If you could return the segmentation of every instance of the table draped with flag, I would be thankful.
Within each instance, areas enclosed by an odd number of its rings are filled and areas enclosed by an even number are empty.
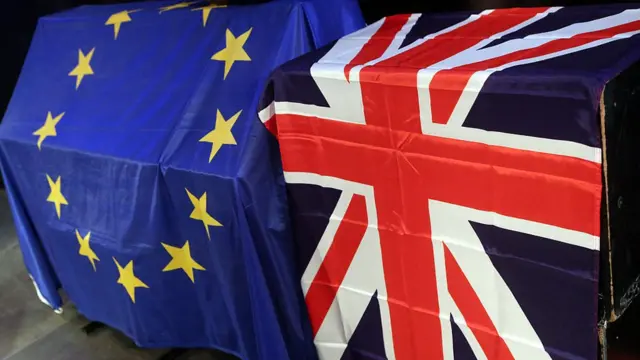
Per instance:
[[[503,9],[473,13],[399,15],[385,18],[326,47],[285,64],[273,73],[260,107],[259,117],[279,141],[299,265],[299,278],[309,313],[314,339],[320,359],[485,359],[502,360],[597,359],[599,275],[611,269],[599,269],[601,224],[606,238],[607,225],[601,223],[603,155],[600,102],[605,83],[640,61],[640,8],[636,5],[613,5],[596,7]]]
[[[0,152],[2,171],[25,263],[41,298],[55,309],[61,308],[60,287],[83,315],[123,331],[143,347],[216,347],[244,359],[306,359],[315,357],[306,312],[295,274],[285,200],[274,188],[282,182],[277,150],[261,123],[255,121],[256,105],[269,73],[280,64],[364,26],[356,0],[279,0],[251,6],[227,6],[213,3],[165,1],[82,7],[40,19],[22,72],[0,128]]]

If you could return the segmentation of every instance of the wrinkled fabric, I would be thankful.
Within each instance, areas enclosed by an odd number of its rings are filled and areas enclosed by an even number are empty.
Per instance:
[[[474,13],[394,15],[281,66],[271,77],[261,103],[259,117],[279,141],[290,209],[301,285],[309,313],[315,343],[321,359],[555,359],[597,359],[597,328],[602,190],[602,143],[598,108],[604,84],[640,59],[640,10],[636,4],[592,7],[504,9]]]
[[[281,0],[253,6],[208,7],[208,3],[147,2],[118,5],[82,7],[41,19],[14,94],[0,128],[0,160],[25,264],[46,302],[56,309],[61,307],[60,287],[84,316],[121,330],[142,347],[216,347],[244,359],[312,359],[316,357],[297,280],[285,200],[274,188],[283,185],[276,144],[261,124],[254,119],[258,97],[271,70],[282,63],[364,26],[356,1]]]

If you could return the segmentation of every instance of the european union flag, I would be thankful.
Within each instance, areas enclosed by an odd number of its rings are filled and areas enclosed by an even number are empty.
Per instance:
[[[0,160],[25,261],[43,299],[56,310],[62,305],[58,290],[62,288],[84,316],[122,330],[143,347],[216,347],[245,359],[306,359],[315,357],[306,312],[295,274],[285,200],[275,189],[282,181],[277,148],[255,115],[258,98],[270,71],[283,62],[321,46],[364,25],[356,0],[280,0],[253,6],[228,6],[205,2],[150,2],[80,8],[41,19],[18,83],[0,129]]]

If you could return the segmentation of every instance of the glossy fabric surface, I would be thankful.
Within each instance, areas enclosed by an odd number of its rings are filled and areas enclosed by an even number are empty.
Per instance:
[[[144,347],[216,347],[245,359],[306,359],[315,357],[307,318],[294,270],[295,266],[284,197],[273,189],[283,182],[275,142],[254,115],[259,96],[270,71],[280,64],[364,26],[356,1],[279,0],[258,5],[219,7],[203,2],[150,2],[79,8],[41,19],[18,83],[0,129],[0,151],[2,169],[26,265],[44,300],[56,309],[62,304],[57,289],[62,288],[85,316],[121,330]]]
[[[273,74],[262,101],[260,118],[279,141],[292,216],[301,284],[310,316],[315,342],[321,359],[596,359],[602,170],[602,147],[598,106],[605,83],[640,59],[640,10],[633,5],[577,8],[539,8],[505,9],[473,13],[399,15],[383,19],[324,48],[286,64]]]

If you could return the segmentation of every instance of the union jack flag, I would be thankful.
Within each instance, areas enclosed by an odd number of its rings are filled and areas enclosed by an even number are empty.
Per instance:
[[[387,18],[281,67],[272,75],[259,116],[279,142],[299,256],[301,283],[319,356],[325,360],[352,359],[594,359],[597,355],[597,330],[602,154],[598,106],[605,83],[640,58],[640,10],[629,6],[528,8],[485,11],[476,14],[402,15]]]

